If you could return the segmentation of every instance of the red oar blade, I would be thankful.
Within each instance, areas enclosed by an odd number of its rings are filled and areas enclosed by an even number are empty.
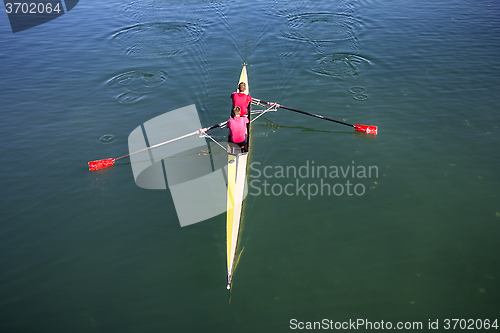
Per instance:
[[[88,162],[90,172],[91,171],[93,171],[102,169],[113,165],[115,161],[115,159],[113,158],[108,158],[110,159],[105,159],[101,160],[93,161]]]
[[[362,133],[377,135],[377,126],[363,125],[353,125],[356,131]]]

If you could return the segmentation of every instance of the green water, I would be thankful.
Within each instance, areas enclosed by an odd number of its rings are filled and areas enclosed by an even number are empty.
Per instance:
[[[379,322],[423,322],[423,331],[428,330],[428,321],[439,319],[441,329],[446,318],[498,319],[500,307],[500,177],[499,173],[500,105],[497,98],[500,84],[500,7],[496,1],[313,1],[235,1],[140,1],[129,2],[83,0],[69,13],[48,23],[13,35],[6,13],[0,19],[0,135],[1,143],[0,294],[0,332],[280,332],[290,330],[290,320],[342,322],[363,319]],[[88,172],[87,161],[128,154],[127,137],[134,128],[160,114],[195,103],[203,125],[211,125],[227,119],[230,98],[243,63],[248,63],[251,96],[351,123],[378,125],[378,136],[355,135],[351,128],[283,110],[268,114],[253,124],[251,161],[262,168],[300,167],[308,163],[328,167],[375,167],[378,172],[364,178],[350,176],[324,179],[332,186],[350,181],[364,194],[320,195],[249,195],[244,204],[240,249],[244,248],[234,277],[231,295],[226,291],[225,215],[181,229],[170,192],[146,190],[136,187],[128,159],[100,172]],[[273,178],[265,179],[276,191],[290,183],[320,184],[321,178]]]

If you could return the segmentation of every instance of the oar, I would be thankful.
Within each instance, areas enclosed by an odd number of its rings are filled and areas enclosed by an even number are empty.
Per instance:
[[[203,128],[191,133],[163,142],[157,144],[140,150],[117,158],[111,158],[93,161],[88,162],[89,170],[92,171],[99,170],[113,165],[116,160],[119,160],[141,152],[143,152],[175,141],[208,131],[215,128],[223,126],[228,122],[226,121],[209,127]]]
[[[276,103],[264,101],[254,98],[252,98],[253,102],[266,104],[269,105],[274,106],[292,111],[307,115],[326,120],[345,125],[352,127],[358,132],[368,134],[377,135],[377,126],[365,125],[354,125],[332,119],[319,115],[287,107]]]

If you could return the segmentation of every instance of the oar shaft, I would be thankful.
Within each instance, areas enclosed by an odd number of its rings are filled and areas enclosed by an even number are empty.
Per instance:
[[[146,151],[166,144],[188,137],[196,134],[200,134],[208,131],[215,128],[221,127],[227,124],[227,120],[226,122],[221,123],[204,128],[198,130],[187,134],[180,137],[176,138],[163,142],[154,145],[126,155],[116,158],[111,158],[100,160],[92,161],[88,162],[89,170],[91,171],[103,169],[113,165],[116,160],[122,159],[138,153]]]
[[[218,127],[224,126],[227,122],[228,121],[221,123],[205,128],[200,129],[191,133],[163,142],[154,145],[126,155],[116,158],[114,159],[117,160],[128,157],[135,154],[159,147],[164,145],[170,143],[198,134],[205,132]]]
[[[299,110],[291,108],[281,105],[277,103],[268,102],[266,101],[260,100],[253,98],[253,101],[262,103],[270,105],[275,105],[278,107],[289,110],[295,112],[303,114],[322,119],[326,120],[345,125],[353,127],[355,126],[351,124],[329,118],[319,115]]]

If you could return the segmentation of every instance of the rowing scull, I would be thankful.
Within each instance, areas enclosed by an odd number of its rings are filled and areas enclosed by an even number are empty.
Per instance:
[[[236,252],[238,240],[238,235],[240,227],[242,206],[244,195],[246,179],[246,172],[248,153],[248,142],[246,152],[234,151],[230,148],[228,150],[228,171],[227,175],[228,179],[227,192],[227,209],[226,232],[227,256],[227,289],[230,289],[236,263]],[[245,82],[247,88],[245,93],[249,95],[249,87],[246,66],[244,64],[238,83]],[[250,125],[248,131],[248,141],[250,140]],[[247,116],[250,118],[250,111]]]

